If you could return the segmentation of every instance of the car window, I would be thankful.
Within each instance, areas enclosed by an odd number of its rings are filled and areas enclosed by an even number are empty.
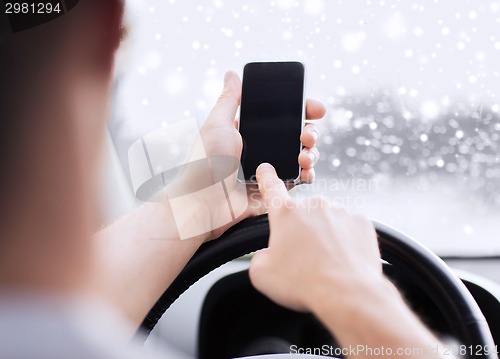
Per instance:
[[[244,64],[251,61],[298,60],[307,67],[307,95],[325,102],[329,112],[320,124],[322,134],[316,184],[293,190],[298,197],[321,194],[348,207],[399,229],[422,241],[440,254],[457,255],[500,255],[500,242],[496,239],[500,224],[500,137],[500,1],[434,0],[419,1],[293,0],[237,1],[142,0],[128,2],[129,35],[122,51],[118,69],[115,108],[110,128],[118,152],[126,169],[128,147],[139,137],[163,126],[188,118],[194,118],[201,125],[221,90],[224,71],[231,69],[241,74]]]

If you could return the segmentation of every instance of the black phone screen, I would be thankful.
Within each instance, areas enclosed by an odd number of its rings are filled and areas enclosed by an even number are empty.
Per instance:
[[[239,130],[243,139],[242,165],[243,176],[240,171],[240,178],[247,182],[254,182],[256,169],[261,163],[267,162],[274,166],[280,179],[289,182],[297,180],[300,174],[300,168],[298,164],[298,156],[302,147],[300,140],[304,117],[304,66],[299,62],[271,62],[267,63],[250,63],[246,65],[244,70]]]

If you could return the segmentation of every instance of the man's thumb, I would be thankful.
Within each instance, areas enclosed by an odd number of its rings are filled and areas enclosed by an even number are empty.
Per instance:
[[[241,92],[241,81],[236,73],[230,71],[225,74],[224,81],[224,88],[216,104],[209,115],[209,121],[212,121],[220,125],[234,126],[234,119],[235,119],[237,110],[240,104]]]

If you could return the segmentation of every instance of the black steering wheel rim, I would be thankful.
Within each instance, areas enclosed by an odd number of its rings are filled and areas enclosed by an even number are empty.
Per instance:
[[[482,349],[477,351],[473,350],[467,354],[469,358],[478,358],[499,359],[493,350],[487,350],[495,346],[487,323],[475,300],[462,282],[443,261],[428,249],[409,237],[381,223],[374,223],[378,236],[382,258],[398,268],[405,268],[414,274],[414,280],[426,290],[447,319],[456,336],[466,347]],[[267,247],[269,235],[269,226],[267,215],[246,219],[226,232],[218,239],[205,244],[200,248],[183,270],[156,303],[144,320],[136,336],[144,341],[164,313],[177,298],[202,277],[229,261],[258,250]]]

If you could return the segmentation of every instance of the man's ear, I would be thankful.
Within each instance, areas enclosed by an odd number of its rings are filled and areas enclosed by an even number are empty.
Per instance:
[[[118,49],[123,36],[123,31],[124,1],[122,0],[110,0],[102,1],[104,0],[99,0],[99,2],[104,2],[108,8],[106,10],[108,13],[108,19],[107,23],[109,27],[107,30],[110,35],[109,42],[110,40],[110,45],[114,50]]]
[[[123,26],[124,4],[123,0],[93,0],[99,3],[98,7],[102,7],[103,15],[106,14],[103,18],[104,30],[103,34],[105,42],[105,48],[104,52],[109,56],[107,62],[112,64],[114,63],[116,50],[119,48],[123,35]]]
[[[114,62],[115,53],[119,46],[122,38],[123,28],[122,22],[124,9],[124,4],[122,0],[80,0],[79,4],[68,15],[68,19],[71,23],[74,36],[68,40],[72,43],[67,45],[72,47],[76,62],[86,62],[87,64],[96,65],[107,72],[110,71]]]

